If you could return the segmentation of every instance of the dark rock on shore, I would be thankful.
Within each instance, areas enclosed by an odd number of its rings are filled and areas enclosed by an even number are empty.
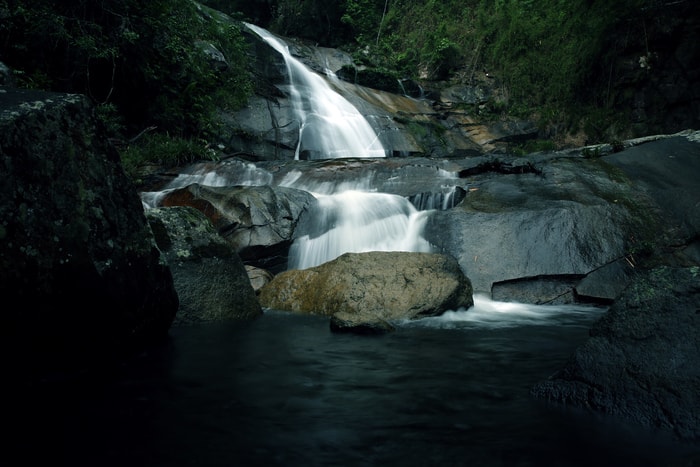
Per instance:
[[[700,318],[700,267],[686,268],[657,268],[637,275],[631,284],[593,328],[590,339],[576,350],[565,367],[532,389],[533,397],[559,404],[585,408],[611,415],[649,428],[673,431],[679,438],[700,440]]]
[[[648,428],[668,431],[683,439],[700,440],[700,294],[699,216],[700,190],[700,152],[695,132],[645,142],[605,157],[605,162],[615,167],[624,178],[633,181],[638,200],[645,199],[646,211],[640,211],[638,228],[630,231],[629,252],[625,257],[594,272],[575,287],[580,295],[607,295],[613,304],[610,309],[590,331],[590,339],[575,351],[567,365],[547,380],[539,383],[532,390],[532,396],[559,404],[587,409],[620,418]]]
[[[241,259],[232,247],[218,234],[204,214],[192,207],[171,207],[165,208],[149,209],[146,214],[155,236],[156,242],[166,258],[170,267],[180,303],[173,325],[256,318],[261,315],[262,311]]]
[[[92,105],[82,96],[0,88],[0,288],[0,292],[8,306],[3,309],[1,327],[4,360],[14,369],[31,377],[40,376],[42,372],[80,369],[108,358],[118,358],[166,336],[178,306],[178,298],[173,285],[172,275],[154,241],[137,193],[121,167],[119,157],[96,122]]]

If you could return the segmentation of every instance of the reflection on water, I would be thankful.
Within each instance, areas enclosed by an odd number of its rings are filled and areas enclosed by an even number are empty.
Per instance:
[[[36,395],[36,414],[26,413],[27,435],[19,445],[27,460],[42,454],[32,446],[47,441],[53,465],[132,466],[342,465],[589,466],[657,466],[689,454],[661,437],[629,429],[580,413],[552,408],[528,397],[529,388],[561,367],[575,346],[586,338],[589,326],[602,310],[577,307],[547,308],[489,302],[479,296],[474,313],[459,310],[444,317],[399,324],[395,333],[374,337],[330,333],[328,318],[269,311],[253,322],[175,328],[167,345],[152,350],[115,375],[101,380],[90,379]]]

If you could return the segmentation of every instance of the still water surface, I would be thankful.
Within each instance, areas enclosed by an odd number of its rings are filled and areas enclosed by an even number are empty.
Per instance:
[[[269,311],[253,322],[173,328],[168,343],[145,354],[132,364],[121,368],[117,376],[73,385],[51,396],[50,423],[40,425],[53,440],[52,465],[132,466],[225,466],[258,465],[312,466],[338,465],[475,466],[646,466],[669,465],[692,454],[660,436],[627,428],[584,414],[549,407],[528,397],[529,388],[561,367],[573,349],[585,339],[590,325],[604,310],[578,307],[540,307],[494,303],[479,297],[475,309],[446,313],[443,317],[400,324],[395,332],[384,336],[362,336],[330,333],[328,318]]]

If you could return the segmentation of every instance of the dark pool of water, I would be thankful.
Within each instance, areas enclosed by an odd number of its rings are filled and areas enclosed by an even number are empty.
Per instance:
[[[172,329],[169,341],[108,376],[62,384],[32,395],[33,402],[7,401],[23,418],[15,423],[10,453],[19,454],[22,462],[8,465],[34,465],[40,459],[47,465],[98,466],[219,466],[259,465],[320,466],[330,465],[485,466],[643,466],[674,465],[698,455],[690,447],[675,444],[664,436],[620,425],[599,417],[548,406],[529,397],[529,388],[562,366],[573,349],[586,338],[588,328],[598,314],[579,311],[548,316],[524,314],[497,319],[463,319],[464,314],[449,314],[441,319],[400,325],[394,333],[382,336],[331,334],[327,318],[269,311],[254,322],[208,325]]]

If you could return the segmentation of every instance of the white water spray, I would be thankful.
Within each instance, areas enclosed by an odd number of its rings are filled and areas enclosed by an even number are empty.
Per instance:
[[[331,88],[325,80],[291,55],[286,44],[264,29],[246,23],[247,27],[257,34],[284,57],[289,75],[289,95],[300,123],[299,141],[294,158],[299,159],[302,155],[308,159],[385,157],[386,153],[377,135],[367,121],[352,104]]]
[[[510,327],[534,325],[579,326],[582,322],[588,324],[592,316],[602,315],[606,311],[607,307],[577,304],[559,305],[540,305],[512,302],[505,302],[493,300],[486,294],[473,294],[474,305],[468,309],[463,309],[448,311],[439,316],[401,323],[406,326],[421,326],[450,329],[463,328],[506,328]]]
[[[400,196],[383,193],[371,193],[356,191],[346,191],[330,195],[316,195],[318,202],[317,208],[311,215],[304,227],[304,234],[297,238],[290,249],[289,256],[289,269],[303,269],[319,265],[348,252],[393,251],[431,252],[433,247],[421,236],[426,219],[426,211],[417,211],[409,201]]]
[[[415,208],[410,200],[398,195],[375,192],[372,187],[373,172],[364,175],[358,180],[339,180],[335,177],[304,177],[300,171],[292,171],[276,181],[271,172],[243,162],[227,161],[216,165],[206,164],[182,173],[161,192],[141,194],[145,207],[156,207],[164,193],[194,183],[209,186],[260,185],[274,185],[297,188],[313,194],[319,200],[316,208],[306,216],[303,226],[297,226],[296,238],[290,249],[288,268],[301,269],[316,266],[349,252],[394,251],[430,252],[434,248],[421,236],[429,213]],[[284,57],[289,77],[288,93],[300,125],[299,141],[295,158],[327,159],[361,157],[368,158],[384,158],[386,152],[372,127],[352,104],[332,89],[324,78],[310,70],[290,54],[287,45],[264,29],[247,23],[248,28],[264,40]]]
[[[166,194],[174,190],[194,184],[211,187],[240,186],[258,186],[271,185],[273,181],[273,176],[269,171],[259,168],[254,164],[236,160],[232,160],[215,165],[208,163],[194,165],[185,170],[167,184],[162,190],[155,192],[144,192],[140,194],[144,209],[154,208],[159,206],[162,199]]]

